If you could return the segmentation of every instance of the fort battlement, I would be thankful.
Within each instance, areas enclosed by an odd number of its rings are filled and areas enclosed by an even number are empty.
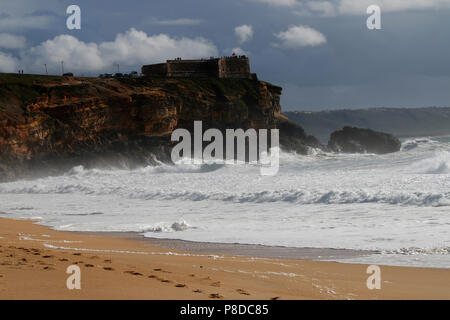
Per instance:
[[[250,66],[249,59],[245,56],[233,56],[227,57],[196,60],[184,60],[180,58],[173,60],[168,60],[164,63],[148,65],[142,66],[142,75],[150,77],[175,77],[198,78],[238,78],[255,79],[256,75],[250,73]]]

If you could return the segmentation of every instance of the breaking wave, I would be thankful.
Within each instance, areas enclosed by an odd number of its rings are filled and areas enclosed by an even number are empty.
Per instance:
[[[290,190],[282,191],[267,191],[237,194],[229,193],[215,193],[193,192],[189,191],[172,193],[160,192],[136,194],[127,195],[131,198],[136,198],[148,200],[152,199],[165,200],[171,200],[178,199],[195,201],[214,200],[244,203],[289,202],[299,204],[340,204],[363,203],[384,203],[396,205],[438,206],[450,206],[450,192],[443,194],[437,194],[422,192],[409,193],[403,192],[390,193],[378,192],[374,193],[362,191],[357,192],[353,191],[330,191],[326,192],[316,191]]]
[[[438,143],[434,140],[429,138],[415,138],[417,139],[412,139],[406,140],[402,143],[401,147],[401,151],[409,151],[414,149],[420,146],[424,146],[428,144],[434,144]]]
[[[83,166],[77,166],[68,171],[65,176],[91,177],[100,176],[98,177],[109,176],[114,176],[121,172],[123,173],[132,172],[136,174],[153,174],[176,173],[202,173],[215,171],[225,167],[225,163],[221,162],[200,164],[201,165],[192,164],[190,160],[185,160],[175,165],[171,165],[163,163],[153,166],[148,166],[130,171],[130,170],[119,169],[115,170],[91,169],[87,169]]]
[[[152,233],[171,232],[175,232],[184,231],[190,229],[194,229],[196,228],[183,221],[178,221],[180,222],[175,222],[171,224],[163,223],[159,223],[153,226],[141,228],[139,231],[141,233]]]
[[[395,250],[391,250],[381,251],[381,253],[387,254],[391,254],[412,255],[445,255],[450,254],[450,247],[446,246],[442,247],[430,248],[419,248],[415,247],[407,248],[403,248]]]
[[[437,193],[425,192],[390,191],[348,190],[332,190],[328,191],[320,190],[311,190],[289,189],[254,192],[215,192],[188,190],[174,190],[169,188],[150,191],[143,189],[133,188],[131,192],[127,186],[105,186],[98,191],[95,187],[82,184],[74,184],[47,185],[35,184],[35,185],[9,189],[0,191],[15,194],[65,194],[108,195],[117,195],[127,199],[152,200],[173,200],[202,201],[211,200],[240,203],[260,203],[285,202],[299,204],[340,204],[363,203],[380,203],[396,205],[437,206],[450,206],[450,192]],[[96,212],[85,214],[89,215],[102,214]]]
[[[427,174],[450,174],[450,153],[447,151],[437,151],[432,157],[428,158],[418,161],[412,165],[412,168],[415,172]]]

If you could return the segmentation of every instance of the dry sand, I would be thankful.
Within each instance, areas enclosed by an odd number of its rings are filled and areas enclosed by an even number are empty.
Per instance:
[[[55,231],[23,220],[0,219],[0,299],[450,299],[450,269],[434,269],[381,266],[381,290],[368,290],[366,286],[367,274],[367,265],[363,265],[288,259],[258,258],[177,251],[160,248],[141,240],[119,237],[79,234]],[[75,264],[81,268],[81,290],[67,290],[66,281],[69,276],[66,272],[67,267]]]

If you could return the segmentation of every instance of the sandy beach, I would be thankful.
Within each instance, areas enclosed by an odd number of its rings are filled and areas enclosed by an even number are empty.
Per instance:
[[[57,231],[23,220],[0,219],[0,299],[212,299],[450,299],[450,269],[433,269],[381,266],[381,290],[368,290],[366,282],[369,275],[365,273],[368,265],[363,265],[293,259],[258,258],[247,256],[238,256],[166,249],[141,239],[115,236],[90,235]],[[68,290],[66,284],[68,276],[66,269],[71,265],[78,265],[81,270],[81,290]]]

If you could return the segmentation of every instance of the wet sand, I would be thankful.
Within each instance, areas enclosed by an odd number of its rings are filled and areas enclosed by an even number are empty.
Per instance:
[[[300,255],[304,257],[327,256],[326,250],[319,252],[305,248],[303,252],[287,250],[279,254],[285,258],[254,257],[259,253],[273,256],[280,248],[274,247],[270,249],[257,246],[243,246],[212,244],[203,245],[196,243],[138,239],[125,234],[96,235],[55,231],[25,220],[0,219],[0,299],[205,299],[450,299],[450,270],[381,266],[381,290],[369,290],[366,285],[367,277],[367,265],[347,264],[332,262],[301,260],[295,259]],[[66,271],[72,264],[81,268],[81,290],[69,290],[65,284],[69,275]],[[362,254],[358,253],[328,252],[328,255],[341,254]],[[172,245],[176,249],[166,249]],[[250,252],[253,257],[244,255]]]
[[[191,252],[252,257],[265,258],[288,259],[313,260],[322,260],[345,259],[356,258],[375,254],[378,252],[372,251],[342,249],[322,248],[299,248],[276,246],[270,246],[249,244],[229,243],[201,242],[171,239],[165,239],[146,237],[136,232],[73,232],[76,234],[81,234],[113,237],[134,239],[144,241],[153,246],[171,250],[178,250]]]

